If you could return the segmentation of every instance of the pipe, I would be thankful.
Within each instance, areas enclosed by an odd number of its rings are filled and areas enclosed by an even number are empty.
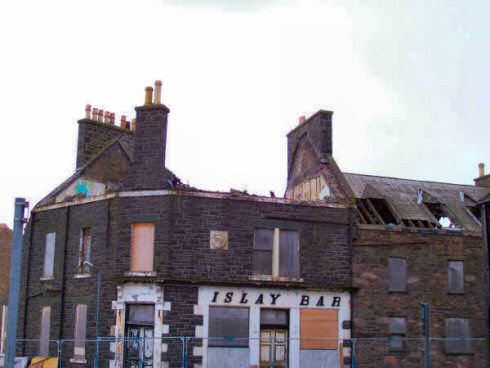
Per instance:
[[[20,283],[22,255],[23,230],[25,221],[24,214],[25,209],[28,205],[28,202],[23,198],[15,198],[14,222],[11,251],[10,284],[9,289],[8,323],[7,332],[7,346],[4,366],[8,368],[14,368],[15,364],[16,345],[18,321],[18,311],[20,288]]]

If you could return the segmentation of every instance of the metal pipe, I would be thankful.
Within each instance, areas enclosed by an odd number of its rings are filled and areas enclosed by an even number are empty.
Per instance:
[[[423,333],[425,338],[424,361],[424,367],[426,368],[430,368],[430,330],[429,307],[429,303],[425,302],[422,303],[421,314],[423,325]]]
[[[4,366],[8,368],[14,368],[15,355],[16,351],[17,330],[18,308],[19,303],[20,283],[22,256],[22,252],[23,230],[26,219],[24,217],[24,211],[28,204],[24,198],[15,198],[14,222],[11,251],[10,284],[9,289],[8,323],[7,332],[7,346]]]

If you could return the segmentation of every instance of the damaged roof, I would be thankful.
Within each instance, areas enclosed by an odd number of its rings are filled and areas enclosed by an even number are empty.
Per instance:
[[[353,191],[357,200],[371,198],[384,199],[395,216],[405,224],[410,220],[410,224],[420,224],[421,227],[440,222],[434,212],[433,206],[442,206],[446,212],[447,217],[451,219],[455,228],[464,229],[471,231],[482,231],[474,212],[476,204],[490,195],[490,188],[479,187],[465,185],[395,178],[360,174],[344,173],[346,179]]]

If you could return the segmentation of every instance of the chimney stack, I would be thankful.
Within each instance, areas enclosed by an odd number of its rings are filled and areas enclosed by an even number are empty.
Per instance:
[[[485,176],[485,167],[484,163],[479,163],[478,168],[479,166],[479,176],[480,178],[484,176]]]
[[[123,181],[123,185],[126,190],[136,190],[159,189],[165,188],[168,184],[168,180],[173,178],[167,176],[169,172],[165,167],[167,127],[167,121],[169,110],[161,101],[159,95],[161,92],[161,82],[157,81],[155,84],[156,94],[153,102],[153,87],[146,87],[145,92],[145,104],[135,108],[136,112],[136,120],[133,120],[132,129],[135,133],[135,138],[133,158],[133,163],[129,172]]]

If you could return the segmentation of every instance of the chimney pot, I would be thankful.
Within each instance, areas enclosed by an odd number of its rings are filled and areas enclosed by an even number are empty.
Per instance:
[[[91,117],[91,105],[87,104],[85,110],[85,117],[86,119],[90,119]]]
[[[97,108],[93,108],[92,113],[92,120],[97,121],[98,119],[98,110]]]
[[[161,104],[161,95],[162,83],[160,80],[156,80],[158,81],[155,81],[155,89],[154,100],[154,104],[159,105]]]
[[[299,123],[300,125],[305,123],[306,119],[305,116],[300,116],[299,119]]]
[[[110,114],[107,110],[104,114],[104,123],[109,123],[110,121]]]
[[[120,126],[122,127],[126,127],[126,116],[124,115],[121,116]]]
[[[131,128],[131,129],[134,133],[136,130],[136,119],[132,119]]]
[[[153,88],[151,87],[146,87],[145,92],[145,105],[152,105],[152,98]]]
[[[485,176],[485,164],[483,163],[479,163],[478,168],[479,166],[479,177],[481,177]]]
[[[97,121],[99,122],[103,122],[104,110],[100,109],[99,108],[98,115],[98,119]]]
[[[110,113],[110,124],[114,125],[115,123],[115,113]]]

